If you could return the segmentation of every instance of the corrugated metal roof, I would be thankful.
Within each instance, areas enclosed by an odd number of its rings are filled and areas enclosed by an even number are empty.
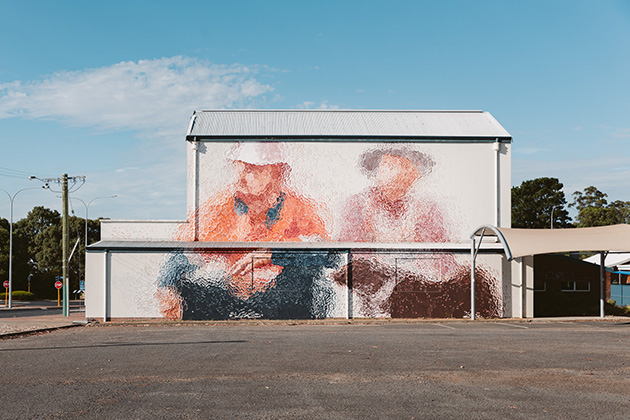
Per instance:
[[[490,113],[479,111],[380,111],[346,110],[203,110],[194,112],[186,139],[210,139],[267,138],[317,138],[322,139],[331,138],[429,138],[494,139],[511,140],[511,136],[494,118]]]

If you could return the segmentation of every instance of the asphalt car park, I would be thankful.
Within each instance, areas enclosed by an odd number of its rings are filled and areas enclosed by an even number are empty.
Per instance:
[[[626,418],[630,408],[630,321],[588,321],[498,322],[268,323],[244,322],[181,324],[149,324],[84,326],[0,341],[2,418],[193,418],[301,418],[308,419],[419,418]]]

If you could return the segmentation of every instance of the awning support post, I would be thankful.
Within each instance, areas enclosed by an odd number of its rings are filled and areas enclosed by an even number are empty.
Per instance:
[[[608,253],[609,252],[600,252],[600,319],[605,317],[604,305],[605,293],[604,288],[605,274],[604,276],[605,270],[605,259]]]
[[[485,229],[484,227],[480,236],[479,249],[476,245],[475,234],[471,235],[471,320],[475,320],[475,315],[476,311],[475,304],[475,281],[476,261],[476,257],[481,245],[485,233]]]
[[[471,275],[470,273],[471,279],[471,320],[475,320],[475,272],[476,246],[474,234],[471,239],[472,240],[471,249]]]

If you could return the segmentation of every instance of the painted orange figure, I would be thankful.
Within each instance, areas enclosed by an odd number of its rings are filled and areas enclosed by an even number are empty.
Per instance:
[[[189,215],[189,223],[183,226],[177,234],[177,240],[217,242],[276,242],[329,240],[325,224],[319,213],[323,211],[315,202],[297,194],[288,187],[286,183],[290,168],[285,159],[281,143],[241,143],[234,149],[233,164],[237,176],[234,184],[225,191],[210,198]],[[224,264],[225,289],[232,297],[245,301],[276,286],[276,280],[286,267],[275,263],[271,252],[217,254],[213,253],[199,252],[205,263]],[[168,293],[160,298],[163,304],[162,314],[167,317],[180,317],[182,312],[176,304],[173,311],[173,293]],[[195,218],[198,225],[195,233]]]

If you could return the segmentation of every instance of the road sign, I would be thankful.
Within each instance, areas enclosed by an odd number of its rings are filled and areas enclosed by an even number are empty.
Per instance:
[[[10,285],[8,280],[5,280],[3,283],[4,288],[9,288]]]
[[[60,289],[63,287],[63,283],[60,281],[56,281],[55,284],[55,288]]]
[[[79,290],[84,291],[85,291],[85,282],[84,280],[80,280],[79,285]]]

